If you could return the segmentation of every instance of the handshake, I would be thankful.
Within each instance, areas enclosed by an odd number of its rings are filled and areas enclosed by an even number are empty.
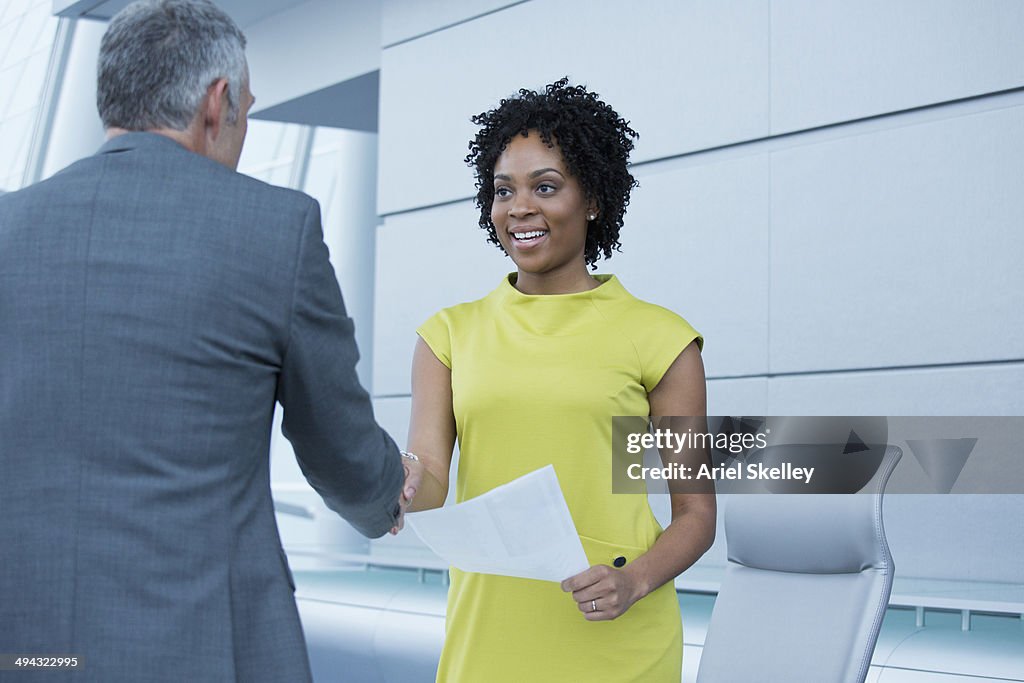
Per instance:
[[[424,465],[415,454],[402,450],[401,455],[405,474],[405,478],[402,491],[399,496],[399,513],[395,524],[388,533],[395,536],[404,526],[404,514],[410,507],[423,478]]]

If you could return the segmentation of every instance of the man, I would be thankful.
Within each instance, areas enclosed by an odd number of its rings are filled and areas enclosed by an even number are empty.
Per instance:
[[[371,404],[354,371],[358,353],[322,236],[317,202],[299,192],[273,187],[235,173],[251,104],[243,36],[231,19],[206,0],[152,0],[131,5],[113,19],[101,44],[97,103],[109,138],[101,150],[48,180],[0,199],[0,618],[0,654],[69,654],[83,657],[77,681],[304,681],[311,677],[287,564],[277,533],[269,485],[268,452],[275,399],[284,406],[284,426],[305,475],[330,506],[366,535],[377,536],[401,525],[403,470],[398,449],[373,418]]]

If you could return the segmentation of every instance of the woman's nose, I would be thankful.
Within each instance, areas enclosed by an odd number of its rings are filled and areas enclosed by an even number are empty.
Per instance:
[[[508,213],[510,217],[518,218],[530,215],[536,213],[536,208],[529,193],[517,193],[513,198],[510,204]]]

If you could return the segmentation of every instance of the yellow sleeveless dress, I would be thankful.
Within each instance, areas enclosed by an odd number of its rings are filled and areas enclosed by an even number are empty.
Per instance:
[[[692,341],[703,339],[684,319],[666,309],[635,299],[612,275],[596,275],[601,284],[590,291],[561,295],[526,295],[514,289],[515,273],[485,298],[439,311],[416,331],[450,370],[460,458],[456,482],[456,500],[464,501],[546,465],[553,464],[590,564],[611,564],[621,555],[629,562],[648,550],[662,531],[644,495],[611,493],[611,417],[619,415],[649,415],[648,395],[680,352]],[[552,582],[462,572],[453,568],[447,606],[446,635],[437,681],[476,683],[539,681],[680,681],[683,637],[677,599],[671,581],[638,602],[616,620],[588,623],[570,595]]]

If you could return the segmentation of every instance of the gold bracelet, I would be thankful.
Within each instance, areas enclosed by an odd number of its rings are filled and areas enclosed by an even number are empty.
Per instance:
[[[404,450],[400,450],[400,453],[403,458],[416,462],[419,462],[419,457],[413,453]]]

